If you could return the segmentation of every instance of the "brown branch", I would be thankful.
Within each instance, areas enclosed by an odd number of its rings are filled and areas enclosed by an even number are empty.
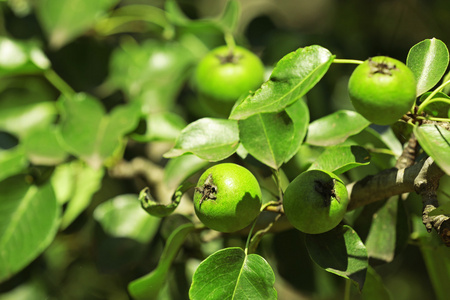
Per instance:
[[[424,164],[421,173],[415,178],[415,192],[422,197],[423,209],[422,220],[428,232],[431,232],[433,227],[441,237],[446,246],[450,247],[450,217],[443,215],[429,216],[429,213],[438,207],[439,205],[437,198],[436,192],[439,186],[439,180],[445,173],[433,162],[427,160]]]
[[[435,216],[429,216],[430,212],[439,206],[436,196],[436,191],[439,185],[439,180],[445,173],[439,168],[431,157],[411,166],[403,169],[398,169],[394,168],[383,171],[375,175],[369,176],[355,183],[349,184],[347,187],[350,197],[350,202],[347,210],[352,210],[369,204],[374,202],[383,200],[393,196],[411,192],[415,192],[421,196],[424,208],[423,213],[423,221],[428,231],[434,228],[441,237],[446,245],[450,247],[450,218],[443,215]]]

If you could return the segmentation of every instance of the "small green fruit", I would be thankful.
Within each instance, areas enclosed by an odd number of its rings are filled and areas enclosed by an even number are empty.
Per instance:
[[[378,56],[367,60],[356,68],[349,79],[348,89],[351,100],[355,110],[371,122],[380,125],[389,125],[395,122],[410,110],[416,98],[416,81],[413,73],[405,64],[395,59],[384,56]]]
[[[258,57],[250,51],[239,46],[235,46],[232,50],[227,46],[221,46],[209,52],[199,63],[195,72],[195,82],[199,92],[204,96],[211,98],[211,101],[215,101],[233,103],[242,95],[259,88],[264,79],[264,65]]]
[[[348,195],[346,187],[339,177],[332,173],[321,170],[309,170],[298,175],[288,186],[285,192],[283,200],[283,207],[286,215],[291,224],[297,229],[308,234],[317,234],[329,231],[339,224],[343,218],[346,212],[348,203]]]
[[[195,212],[200,221],[208,227],[215,230],[223,232],[232,232],[240,230],[248,226],[260,214],[262,196],[259,184],[253,174],[245,168],[239,165],[230,163],[223,163],[214,166],[206,170],[201,176],[195,189],[194,198],[194,204]]]

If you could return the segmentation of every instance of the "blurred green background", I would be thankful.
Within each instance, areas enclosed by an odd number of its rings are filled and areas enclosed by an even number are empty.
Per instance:
[[[448,45],[450,41],[450,1],[446,0],[314,0],[240,0],[242,12],[235,36],[238,42],[258,54],[269,68],[285,55],[301,47],[317,44],[328,49],[339,58],[366,60],[369,56],[386,55],[405,61],[410,47],[425,39],[436,37]],[[22,271],[7,281],[0,284],[0,299],[128,299],[126,288],[129,282],[153,269],[157,263],[165,239],[175,224],[185,221],[174,218],[164,222],[150,243],[140,243],[133,239],[110,237],[93,217],[94,211],[101,203],[118,195],[138,192],[144,181],[118,178],[106,173],[98,192],[96,191],[88,208],[81,213],[72,224],[60,232],[47,250]],[[83,5],[91,0],[61,1],[65,14],[54,16],[48,9],[50,0],[2,0],[0,4],[0,35],[19,40],[34,40],[43,49],[57,74],[76,91],[94,95],[109,109],[124,102],[133,92],[122,90],[113,77],[121,77],[111,62],[115,52],[130,37],[142,44],[164,40],[164,33],[157,21],[132,24],[129,31],[106,34],[98,18],[95,22],[87,22],[73,12],[83,11]],[[320,269],[309,260],[288,259],[296,256],[309,257],[297,231],[290,230],[266,238],[261,246],[263,253],[277,273],[277,289],[280,299],[341,299],[345,281]],[[434,299],[433,289],[419,247],[410,244],[405,252],[390,263],[377,268],[393,299]],[[346,87],[348,78],[354,67],[347,65],[333,65],[325,77],[307,96],[312,120],[341,108],[350,108]],[[175,263],[169,284],[161,299],[185,299],[189,284],[188,280],[200,258],[198,240],[192,239],[183,247],[183,253]],[[179,4],[186,16],[194,20],[215,17],[221,13],[227,1],[217,0],[179,0]],[[15,80],[15,84],[29,89],[34,94],[33,83],[39,88],[35,95],[56,99],[59,92],[39,76],[29,75],[18,78],[6,78],[4,82]],[[176,98],[173,110],[183,117],[181,125],[198,117],[189,108],[189,85],[183,77],[180,96]],[[110,3],[109,10],[129,5],[140,4],[163,9],[166,1],[125,0],[121,1],[97,1]],[[209,48],[224,43],[220,33],[199,28],[197,33]],[[152,149],[155,163],[164,165],[161,155],[167,147],[164,143],[154,142]],[[125,158],[134,157],[147,150],[138,145],[125,152]],[[242,245],[242,239],[229,237],[223,244],[229,245]],[[213,243],[210,251],[220,246]],[[111,80],[117,84],[111,87]],[[175,79],[171,74],[168,80]]]

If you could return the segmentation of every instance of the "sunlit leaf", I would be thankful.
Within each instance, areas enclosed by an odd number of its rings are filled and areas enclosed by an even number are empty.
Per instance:
[[[247,151],[258,160],[274,169],[278,169],[285,161],[288,157],[292,157],[292,153],[288,152],[294,139],[295,134],[293,121],[285,111],[278,113],[264,113],[254,115],[244,120],[239,120],[239,133],[241,142]]]
[[[23,176],[17,176],[8,178],[0,183],[0,193],[1,197],[0,206],[0,245],[1,252],[0,259],[0,282],[15,274],[26,266],[47,248],[53,240],[57,232],[60,219],[60,207],[57,202],[53,191],[51,185],[47,183],[43,185],[37,186],[28,184]]]
[[[153,40],[147,40],[140,44],[128,41],[122,43],[120,47],[116,48],[112,54],[110,61],[110,71],[108,81],[113,87],[123,90],[129,96],[131,101],[138,102],[141,106],[142,112],[146,114],[154,112],[159,112],[172,107],[180,90],[182,85],[189,74],[188,69],[193,63],[193,58],[191,53],[180,44],[173,42],[161,42]]]
[[[306,140],[306,143],[318,146],[327,146],[336,145],[345,141],[348,137],[356,134],[360,132],[371,123],[355,111],[340,110],[331,114],[316,120],[310,123]]]
[[[10,176],[17,174],[23,170],[24,170],[28,163],[23,146],[17,146],[12,148],[4,150],[0,148],[0,181]]]
[[[266,260],[257,254],[253,254],[247,255],[241,248],[227,248],[218,251],[211,255],[200,264],[195,273],[193,279],[189,292],[189,296],[191,300],[202,299],[277,299],[277,293],[273,286],[275,281],[274,273]]]
[[[440,39],[432,38],[420,42],[412,47],[409,51],[406,64],[412,71],[417,81],[417,96],[419,96],[430,89],[437,84],[444,74],[447,68],[449,61],[449,53],[446,45]]]
[[[232,120],[208,118],[204,118],[193,122],[183,129],[174,146],[171,150],[164,155],[166,158],[179,156],[185,153],[191,153],[202,159],[210,161],[217,161],[225,159],[235,152],[239,143],[239,134],[237,121]]]
[[[104,109],[99,100],[85,94],[79,94],[70,99],[65,98],[61,99],[62,103],[63,114],[61,126],[61,137],[65,145],[71,153],[81,158],[95,168],[100,168],[104,162],[114,156],[119,149],[124,146],[123,141],[124,135],[129,132],[137,126],[139,114],[139,106],[130,104],[115,107],[109,114],[106,114]]]
[[[42,72],[50,67],[50,62],[41,49],[33,42],[26,42],[15,40],[5,37],[0,37],[0,77],[6,75],[29,74],[31,73]]]
[[[37,129],[45,129],[53,122],[56,117],[57,113],[55,102],[49,101],[50,97],[44,89],[37,87],[35,82],[24,80],[20,88],[13,87],[4,91],[0,95],[0,130],[3,130],[22,138],[30,134]]]
[[[450,131],[447,130],[437,125],[427,124],[423,124],[425,125],[418,126],[414,128],[414,133],[417,138],[420,145],[425,151],[429,155],[434,159],[437,164],[446,174],[450,175]]]
[[[40,22],[49,39],[50,45],[55,48],[59,48],[81,35],[89,29],[106,14],[107,10],[120,1],[118,0],[99,0],[95,1],[75,0],[39,0],[36,7],[37,11],[37,15]]]
[[[135,132],[130,137],[140,142],[159,141],[175,141],[179,135],[182,129],[186,126],[186,122],[177,114],[168,111],[159,112],[153,113],[148,114],[145,120],[145,128],[140,128]]]
[[[62,218],[61,225],[62,229],[66,228],[88,207],[92,200],[92,196],[101,186],[104,170],[103,168],[95,169],[78,161],[74,161],[71,165],[73,169],[73,176],[72,180],[74,185],[73,190],[66,209]]]
[[[190,154],[186,154],[181,156],[170,159],[166,165],[164,169],[164,181],[167,186],[171,189],[175,189],[180,183],[189,178],[189,177],[203,168],[209,165],[209,162],[202,159],[194,155]]]
[[[287,55],[280,60],[275,67],[268,81],[263,84],[259,90],[243,99],[234,107],[230,115],[230,119],[244,119],[258,113],[268,113],[279,112],[283,110],[288,106],[298,100],[308,92],[322,77],[327,71],[333,60],[334,56],[326,49],[315,45],[299,49]]]
[[[110,235],[116,237],[124,237],[133,239],[143,243],[147,243],[153,238],[157,231],[161,219],[150,216],[142,210],[137,195],[133,194],[126,194],[124,195],[119,195],[109,200],[102,203],[98,206],[96,208],[93,215],[95,220],[99,222],[105,232]]]
[[[25,137],[23,143],[29,160],[33,163],[39,165],[56,165],[63,162],[67,158],[68,154],[63,148],[60,143],[58,139],[58,135],[57,128],[53,126],[47,126],[49,127],[38,129],[33,131],[33,133]]]
[[[370,156],[369,152],[362,147],[356,146],[331,146],[333,147],[326,148],[324,152],[320,155],[310,167],[309,169],[319,169],[328,171],[332,172],[336,174],[340,174],[345,172],[353,168],[363,165],[369,164],[370,160]]]
[[[339,226],[328,232],[321,234],[312,235],[310,234],[306,235],[306,246],[311,257],[319,266],[332,273],[352,280],[358,284],[360,290],[362,290],[364,285],[368,263],[368,256],[366,248],[356,232],[350,227],[346,225]]]

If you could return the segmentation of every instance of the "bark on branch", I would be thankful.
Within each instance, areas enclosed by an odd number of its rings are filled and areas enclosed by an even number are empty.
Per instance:
[[[434,227],[447,246],[450,246],[450,218],[443,215],[433,216],[428,215],[431,211],[438,207],[438,202],[436,196],[436,191],[439,185],[439,180],[445,173],[439,168],[431,157],[427,158],[414,165],[401,169],[394,168],[385,170],[375,175],[365,177],[361,180],[347,186],[350,197],[350,202],[347,210],[352,210],[365,205],[388,198],[395,195],[399,195],[405,193],[415,192],[421,196],[424,205],[423,216],[423,222],[429,232]]]

